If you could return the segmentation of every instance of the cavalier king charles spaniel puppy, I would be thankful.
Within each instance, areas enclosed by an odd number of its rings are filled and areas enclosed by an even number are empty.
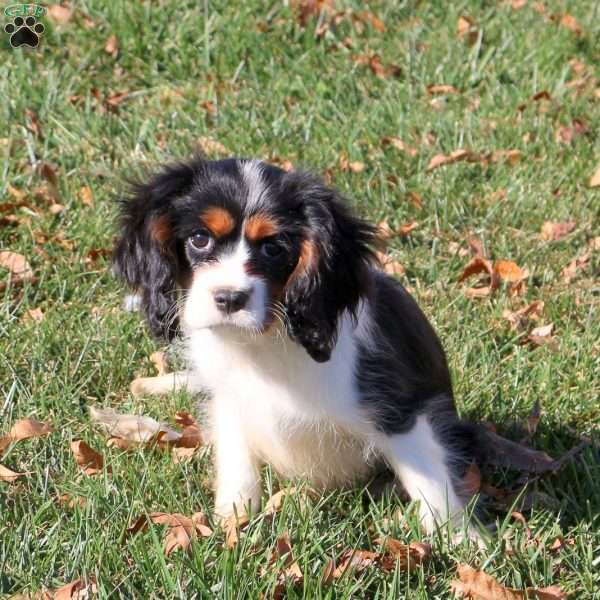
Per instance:
[[[392,471],[413,500],[419,500],[421,521],[428,532],[447,522],[458,523],[467,501],[460,481],[475,452],[476,431],[457,417],[445,354],[432,326],[401,284],[378,269],[374,253],[376,229],[352,214],[343,198],[316,176],[302,172],[287,172],[261,161],[242,159],[208,160],[200,157],[164,168],[146,182],[135,184],[130,196],[122,202],[121,233],[114,252],[114,271],[139,293],[147,322],[153,333],[171,339],[180,333],[186,342],[190,372],[138,380],[138,391],[161,394],[181,384],[208,395],[208,416],[216,473],[216,513],[223,517],[261,507],[261,466],[267,463],[285,478],[302,477],[321,490],[367,482],[383,466]]]

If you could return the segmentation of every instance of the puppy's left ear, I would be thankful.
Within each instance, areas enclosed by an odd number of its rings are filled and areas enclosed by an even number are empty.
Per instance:
[[[149,328],[155,336],[171,340],[175,335],[178,327],[176,311],[177,289],[181,275],[181,262],[172,229],[172,202],[190,189],[194,180],[194,164],[174,164],[164,168],[144,183],[133,183],[131,196],[122,200],[120,236],[113,251],[113,266],[115,274],[141,295],[142,305]]]
[[[364,221],[352,215],[343,198],[319,180],[309,175],[300,173],[288,173],[284,181],[285,196],[292,200],[301,214],[304,236],[298,263],[286,286],[284,298],[288,320],[288,334],[305,348],[309,355],[318,362],[328,361],[337,341],[339,315],[346,310],[354,316],[359,300],[368,292],[370,263],[374,260],[372,248],[375,240],[375,229]]]

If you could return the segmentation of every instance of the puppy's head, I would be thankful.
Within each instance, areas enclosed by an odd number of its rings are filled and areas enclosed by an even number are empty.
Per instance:
[[[304,173],[289,173],[258,161],[232,159],[213,161],[198,158],[188,163],[166,167],[147,182],[134,186],[132,195],[123,202],[121,233],[114,252],[115,271],[130,285],[140,291],[147,320],[154,334],[170,338],[176,333],[180,319],[187,332],[197,329],[227,327],[262,333],[277,319],[285,326],[290,337],[305,347],[312,359],[327,361],[336,342],[338,316],[345,310],[353,311],[366,290],[373,232],[370,226],[352,216],[339,196],[315,177]]]

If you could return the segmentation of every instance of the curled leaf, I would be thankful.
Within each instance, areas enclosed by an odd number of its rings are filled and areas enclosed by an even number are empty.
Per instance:
[[[0,438],[0,455],[9,444],[27,439],[45,436],[52,432],[52,427],[46,423],[32,419],[23,419],[16,422],[6,436]]]
[[[82,440],[76,440],[71,443],[71,450],[77,463],[86,475],[93,475],[102,471],[104,467],[104,461],[102,455],[94,450]]]
[[[0,464],[0,481],[9,482],[14,482],[20,477],[26,474],[15,472]]]

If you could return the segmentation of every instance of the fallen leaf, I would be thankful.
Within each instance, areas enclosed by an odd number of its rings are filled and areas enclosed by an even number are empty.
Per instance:
[[[463,149],[457,149],[448,155],[438,154],[432,157],[426,169],[427,171],[431,171],[439,167],[455,163],[461,161],[476,162],[481,159],[480,155],[476,154],[469,150]]]
[[[389,76],[399,77],[401,73],[400,67],[393,65],[384,65],[379,54],[374,54],[370,55],[357,55],[353,56],[353,59],[356,64],[368,66],[373,74],[379,78],[383,79]]]
[[[135,415],[118,413],[110,408],[101,408],[90,406],[89,409],[92,420],[102,427],[108,435],[136,444],[148,444],[153,442],[174,443],[181,439],[182,433],[174,430],[164,423],[160,423],[153,418],[141,415]],[[113,445],[120,445],[113,441]]]
[[[405,274],[405,269],[403,265],[385,253],[377,251],[377,257],[384,271],[389,274],[395,276],[401,276]]]
[[[482,286],[468,288],[465,293],[470,297],[484,297],[490,295],[498,286],[499,282],[498,273],[494,270],[492,262],[480,256],[476,256],[466,265],[458,281],[459,284],[474,275],[481,274],[485,274],[488,279],[487,283]]]
[[[600,187],[600,166],[598,166],[598,167],[594,173],[591,177],[589,183],[589,187]]]
[[[85,508],[88,502],[87,498],[80,496],[71,496],[68,494],[63,494],[57,498],[60,504],[72,509],[77,507],[81,509]]]
[[[114,35],[110,35],[107,39],[104,48],[105,52],[112,56],[112,57],[116,57],[119,49],[119,45],[118,38]]]
[[[569,30],[575,34],[575,35],[580,36],[583,34],[583,29],[575,17],[569,14],[565,14],[560,18],[559,25]]]
[[[10,251],[0,251],[0,267],[2,267],[9,270],[15,281],[29,281],[33,279],[33,271],[27,259],[21,254]]]
[[[567,596],[559,587],[555,586],[540,589],[528,588],[524,591],[513,588],[508,588],[499,583],[496,579],[482,571],[478,571],[467,565],[459,565],[457,571],[459,579],[451,581],[450,588],[454,593],[471,600],[523,600],[527,599],[550,600],[566,600]]]
[[[92,596],[97,594],[97,586],[95,578],[92,576],[86,581],[82,579],[72,582],[52,591],[50,598],[53,600],[87,600]]]
[[[19,473],[15,472],[0,464],[0,481],[7,482],[14,482],[20,477],[26,475],[23,473]]]
[[[379,563],[384,571],[391,571],[398,565],[401,570],[405,572],[412,572],[420,565],[430,558],[432,554],[432,548],[429,544],[413,541],[408,544],[404,544],[393,538],[387,538],[383,539],[377,539],[375,542],[381,545],[384,553],[379,559]]]
[[[458,89],[451,85],[443,84],[434,84],[426,86],[427,93],[430,95],[445,94],[459,94],[460,92]]]
[[[518,283],[527,277],[527,271],[522,269],[513,261],[499,260],[493,263],[493,268],[494,272],[500,281],[511,283]]]
[[[77,463],[86,475],[93,475],[102,471],[104,467],[104,461],[102,455],[94,450],[82,440],[76,440],[71,443],[71,450]]]
[[[524,531],[528,540],[532,538],[531,530],[526,519],[522,513],[517,511],[511,511],[511,517],[518,521],[523,525]]]
[[[8,434],[0,439],[0,456],[10,444],[28,439],[46,436],[53,431],[52,427],[46,423],[30,418],[17,421],[12,427]]]
[[[265,514],[272,515],[280,511],[283,505],[284,500],[286,496],[291,496],[296,495],[298,491],[296,487],[283,488],[285,489],[280,490],[271,496],[267,502],[264,509]]]
[[[392,136],[385,136],[381,138],[380,142],[383,147],[391,146],[396,149],[407,154],[412,157],[416,156],[418,153],[417,149],[404,143],[400,138]]]
[[[339,579],[347,573],[352,571],[361,572],[370,566],[376,563],[379,558],[379,553],[371,551],[356,549],[348,549],[341,554],[337,561],[332,559],[326,564],[322,578],[322,584],[327,585],[331,583],[335,580]]]
[[[563,281],[568,284],[577,275],[578,271],[587,267],[589,263],[590,258],[590,254],[587,252],[575,258],[563,269],[561,273]]]
[[[474,45],[477,41],[479,35],[475,21],[471,18],[464,15],[460,15],[457,21],[457,33],[458,37],[462,39],[467,41],[470,45]]]
[[[521,159],[522,155],[521,151],[517,150],[499,150],[492,152],[490,159],[492,163],[501,162],[507,162],[512,165],[516,165]]]
[[[571,144],[575,139],[588,133],[589,129],[587,125],[580,119],[573,119],[573,120],[570,126],[563,126],[558,129],[555,136],[556,142],[567,144]]]
[[[423,204],[423,200],[421,196],[415,192],[411,191],[407,191],[407,196],[410,201],[416,209],[422,209]]]
[[[60,25],[64,25],[68,23],[71,19],[73,15],[73,9],[69,7],[61,5],[55,4],[47,6],[47,15],[55,24]]]
[[[530,320],[537,320],[541,315],[544,306],[544,302],[539,300],[533,302],[526,306],[516,311],[503,310],[503,317],[508,320],[512,328],[517,331],[522,331],[526,328]]]
[[[42,137],[42,127],[38,117],[36,113],[32,110],[26,108],[25,113],[28,121],[27,128],[37,137]]]
[[[278,573],[278,580],[276,588],[275,597],[280,597],[289,581],[294,585],[300,585],[303,580],[303,574],[298,564],[294,559],[288,532],[286,531],[277,538],[275,548],[271,556],[269,567],[272,567],[279,562],[283,562],[283,566]],[[268,571],[263,569],[263,576]]]
[[[198,140],[198,144],[203,153],[209,156],[220,155],[225,155],[230,154],[226,147],[220,142],[209,137],[200,137]]]
[[[554,348],[558,347],[556,339],[552,337],[553,325],[551,322],[550,324],[543,326],[538,327],[533,329],[528,336],[526,341],[530,342],[537,346],[543,346],[548,345]]]
[[[234,514],[223,520],[222,524],[225,534],[225,539],[224,548],[233,549],[238,542],[240,533],[249,523],[249,517],[245,514],[238,515]]]
[[[44,319],[44,314],[42,310],[43,309],[37,308],[27,310],[24,316],[24,320],[27,321],[42,322]]]
[[[79,196],[81,200],[84,205],[89,207],[93,207],[94,203],[93,192],[89,186],[82,186],[79,191]]]
[[[541,232],[541,237],[545,240],[558,240],[564,237],[576,229],[576,224],[574,221],[564,222],[555,222],[547,221],[542,225]]]
[[[388,240],[398,236],[407,236],[411,232],[417,228],[418,228],[419,224],[415,221],[403,224],[395,228],[390,227],[389,223],[385,220],[379,224],[378,229],[378,237],[383,240]]]
[[[365,167],[364,163],[357,161],[349,161],[347,154],[341,153],[339,161],[340,169],[343,171],[350,171],[355,173],[359,173],[363,171]]]

